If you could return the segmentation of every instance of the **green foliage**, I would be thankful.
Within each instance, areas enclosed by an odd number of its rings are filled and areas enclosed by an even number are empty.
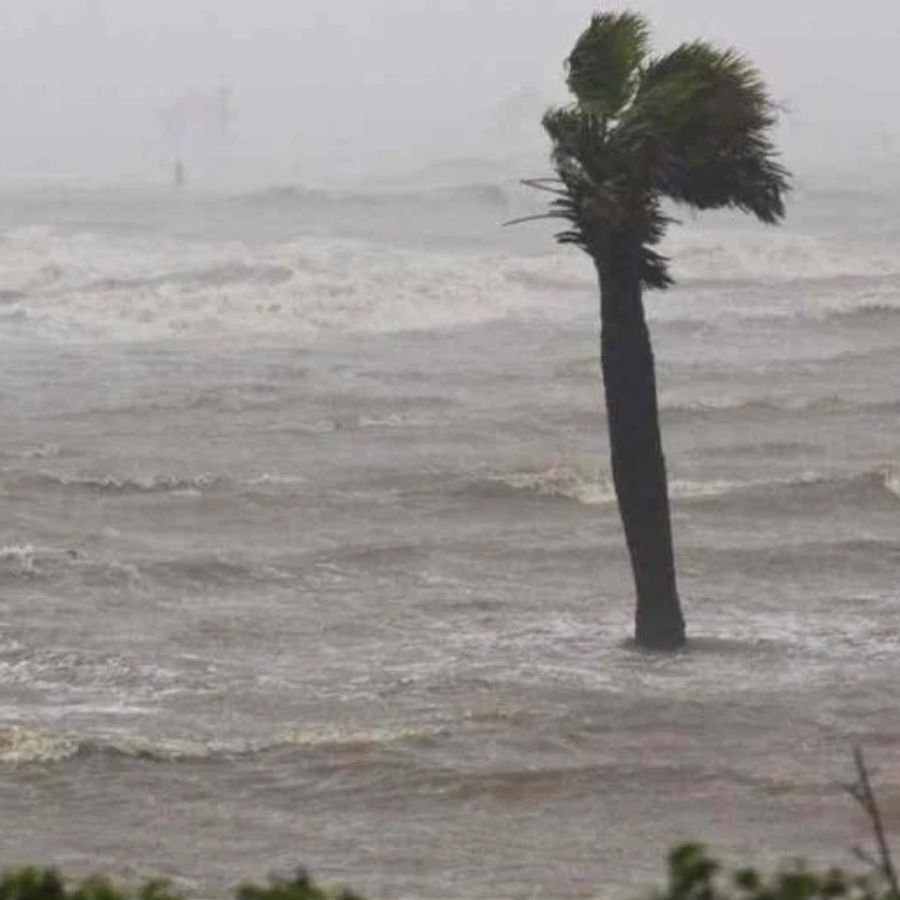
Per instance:
[[[836,900],[841,897],[850,900],[896,900],[889,883],[884,878],[849,875],[839,868],[830,868],[822,872],[814,872],[803,861],[796,861],[767,875],[753,868],[741,868],[729,873],[698,844],[687,844],[676,849],[669,855],[669,880],[665,890],[653,894],[653,900]]]
[[[775,158],[775,149],[767,134],[776,122],[775,110],[758,72],[742,57],[732,50],[721,51],[704,42],[688,43],[649,65],[643,75],[639,95],[622,124],[623,130],[634,130],[633,142],[650,139],[656,143],[655,169],[647,175],[655,177],[658,191],[672,199],[702,209],[732,206],[753,214],[766,223],[776,223],[784,214],[783,195],[788,186],[787,173]]]
[[[661,211],[665,199],[697,209],[735,208],[753,214],[765,223],[775,223],[784,216],[784,195],[789,189],[789,174],[779,161],[769,134],[777,119],[775,107],[757,70],[733,50],[720,50],[703,41],[684,44],[662,58],[648,56],[649,25],[639,14],[596,14],[568,57],[568,84],[575,98],[570,106],[548,110],[542,122],[552,144],[552,160],[558,177],[529,183],[555,195],[547,215],[568,221],[568,227],[557,235],[559,242],[577,244],[595,259],[602,273],[608,266],[623,240],[641,245],[641,279],[646,287],[663,288],[671,284],[666,259],[654,250],[670,221]]]
[[[61,877],[55,869],[41,869],[33,867],[28,867],[5,872],[0,880],[0,900],[67,900],[68,895]]]
[[[5,871],[0,878],[0,900],[183,900],[182,896],[170,888],[167,882],[160,880],[149,881],[135,891],[123,889],[107,878],[100,876],[93,876],[69,885],[54,868],[25,867]]]
[[[887,877],[876,869],[871,876],[851,875],[836,867],[816,872],[801,861],[796,861],[767,874],[753,868],[740,868],[729,872],[699,844],[687,844],[673,850],[668,857],[668,882],[663,889],[653,892],[647,900],[900,900]],[[55,869],[21,868],[6,871],[0,878],[0,900],[185,900],[184,896],[174,891],[163,881],[151,881],[136,890],[123,888],[103,877],[93,877],[69,885]],[[345,889],[326,889],[318,886],[302,868],[290,877],[272,877],[265,886],[247,882],[234,889],[235,900],[361,900],[360,896]]]
[[[174,891],[165,880],[151,880],[134,890],[123,887],[102,876],[93,876],[78,882],[68,884],[54,868],[25,867],[5,871],[0,878],[0,900],[185,900],[184,895]],[[298,870],[291,878],[272,877],[267,884],[262,886],[251,883],[242,884],[234,890],[235,900],[359,900],[358,896],[345,889],[326,889],[319,886],[302,870]]]
[[[620,15],[602,14],[593,16],[591,23],[579,38],[568,59],[568,85],[577,98],[582,108],[600,116],[611,117],[619,113],[632,97],[637,83],[638,70],[647,52],[649,37],[649,29],[645,20],[637,14],[625,13]]]
[[[359,900],[359,896],[346,889],[328,890],[317,886],[305,870],[299,868],[291,878],[272,877],[266,887],[250,883],[241,884],[235,891],[236,900]]]

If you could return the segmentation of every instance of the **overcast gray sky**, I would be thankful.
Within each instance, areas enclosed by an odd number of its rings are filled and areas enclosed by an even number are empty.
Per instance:
[[[587,0],[0,0],[0,113],[4,127],[0,161],[7,173],[28,170],[74,173],[99,170],[146,173],[171,155],[159,112],[190,92],[212,92],[220,82],[234,89],[234,150],[261,165],[269,157],[309,180],[340,171],[381,172],[444,157],[492,152],[502,156],[541,139],[536,127],[495,131],[493,109],[520,91],[520,103],[506,106],[509,116],[560,91],[562,59],[598,4]],[[763,70],[787,110],[782,138],[791,162],[802,167],[881,163],[900,157],[900,1],[858,0],[851,6],[812,0],[638,0],[627,5],[651,16],[660,50],[697,35],[743,49]]]

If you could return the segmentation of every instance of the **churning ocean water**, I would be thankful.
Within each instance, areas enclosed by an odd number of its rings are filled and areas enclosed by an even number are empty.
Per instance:
[[[54,862],[77,874],[102,869],[127,877],[166,875],[194,894],[217,894],[237,880],[300,864],[376,897],[513,897],[625,892],[656,878],[671,843],[696,837],[728,855],[841,857],[866,828],[838,785],[850,776],[852,745],[866,749],[891,823],[900,821],[900,197],[827,190],[798,191],[787,228],[767,231],[721,216],[689,222],[668,239],[679,287],[650,298],[681,588],[693,641],[686,653],[651,656],[629,649],[633,588],[608,470],[597,353],[597,291],[589,260],[554,246],[545,226],[498,227],[543,200],[511,185],[478,184],[346,192],[280,189],[234,194],[54,187],[6,189],[0,201],[0,786],[2,863]]]

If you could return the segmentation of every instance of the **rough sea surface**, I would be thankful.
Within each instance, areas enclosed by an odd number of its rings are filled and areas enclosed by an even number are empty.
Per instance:
[[[659,877],[664,850],[679,839],[703,839],[728,856],[846,858],[866,826],[839,784],[851,777],[851,746],[865,747],[892,827],[900,816],[900,197],[806,188],[794,196],[790,225],[776,232],[720,216],[690,221],[668,240],[679,287],[647,298],[656,350],[680,582],[693,643],[677,656],[648,656],[629,647],[633,587],[609,476],[597,354],[597,291],[588,259],[553,246],[546,223],[501,230],[504,219],[540,208],[542,198],[510,185],[396,185],[359,193],[286,188],[244,193],[20,186],[0,198],[0,863],[55,862],[70,871],[169,876],[190,893],[215,896],[237,880],[300,864],[376,897],[512,897],[624,893]]]

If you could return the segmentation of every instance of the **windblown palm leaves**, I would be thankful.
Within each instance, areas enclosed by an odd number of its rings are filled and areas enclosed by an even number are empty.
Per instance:
[[[613,235],[627,235],[639,241],[642,248],[642,280],[645,286],[660,288],[671,284],[666,259],[653,249],[660,242],[669,221],[662,211],[663,198],[701,210],[730,207],[749,212],[770,224],[784,215],[783,196],[789,187],[789,175],[779,162],[769,135],[777,114],[758,72],[733,50],[719,50],[702,41],[682,45],[665,57],[648,57],[649,26],[639,14],[596,14],[568,57],[568,84],[576,100],[569,106],[550,110],[542,122],[553,143],[553,160],[558,178],[533,180],[530,184],[556,195],[548,215],[565,219],[570,226],[556,237],[584,248],[602,267]]]

